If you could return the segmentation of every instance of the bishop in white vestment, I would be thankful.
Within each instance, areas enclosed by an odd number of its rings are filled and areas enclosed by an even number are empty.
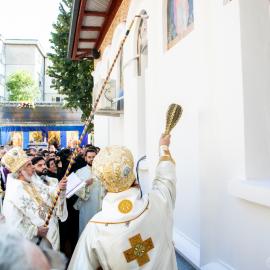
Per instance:
[[[176,196],[176,188],[175,165],[172,159],[168,148],[170,141],[170,135],[160,138],[160,144],[161,154],[159,163],[156,169],[156,176],[153,182],[153,187],[151,192],[141,197],[140,189],[133,185],[135,178],[133,171],[133,158],[131,152],[123,147],[112,146],[102,149],[93,162],[93,171],[102,182],[108,192],[104,198],[102,206],[102,210],[93,217],[82,234],[75,250],[68,269],[71,270],[95,270],[99,269],[108,270],[148,269],[159,270],[177,270],[175,252],[172,239],[173,223],[173,212]]]
[[[20,148],[12,148],[1,160],[12,173],[8,175],[8,180],[3,207],[3,212],[7,224],[14,227],[26,238],[34,242],[38,242],[38,237],[42,236],[43,237],[41,245],[51,246],[55,250],[59,250],[60,241],[59,239],[58,218],[62,221],[66,220],[67,216],[67,211],[65,201],[65,193],[61,191],[60,199],[58,202],[47,229],[44,225],[49,209],[52,205],[53,200],[57,190],[54,188],[52,193],[49,187],[41,183],[37,184],[31,181],[31,179],[33,172],[33,168],[30,160]]]

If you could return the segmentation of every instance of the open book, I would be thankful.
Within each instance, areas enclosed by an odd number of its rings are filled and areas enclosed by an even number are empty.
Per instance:
[[[66,198],[69,198],[85,185],[85,181],[81,180],[75,173],[71,173],[67,178],[68,182],[67,180]]]

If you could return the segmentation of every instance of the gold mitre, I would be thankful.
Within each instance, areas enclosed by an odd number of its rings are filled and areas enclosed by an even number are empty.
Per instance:
[[[103,184],[105,188],[108,192],[112,192],[114,193],[121,192],[130,188],[130,186],[135,182],[135,176],[133,172],[134,160],[132,154],[126,147],[116,146],[109,146],[111,147],[106,147],[101,150],[98,154],[93,161],[92,168],[93,172],[99,179]]]
[[[1,161],[10,172],[14,173],[16,172],[29,161],[29,157],[27,157],[26,153],[19,147],[15,147],[10,150],[2,157]]]

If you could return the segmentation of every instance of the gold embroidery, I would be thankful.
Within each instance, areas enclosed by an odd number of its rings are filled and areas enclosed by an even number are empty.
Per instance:
[[[106,224],[104,225],[113,224],[121,224],[128,223],[138,218],[147,210],[149,205],[149,200],[147,204],[147,205],[143,211],[139,214],[133,218],[132,218],[128,220],[118,222],[104,221],[99,221],[91,220],[88,222],[99,224]]]
[[[41,196],[34,186],[32,184],[24,183],[23,185],[24,189],[30,196],[34,201],[38,207],[38,213],[40,218],[44,220],[46,219],[46,215],[49,209],[49,208],[44,202]]]
[[[170,155],[164,155],[160,157],[159,162],[164,161],[170,161],[174,163],[175,165],[175,162]]]
[[[121,213],[126,214],[130,212],[132,210],[133,206],[132,202],[130,200],[124,199],[126,200],[123,200],[119,203],[118,208]]]
[[[143,241],[140,234],[138,234],[131,238],[129,238],[129,241],[132,247],[129,249],[123,252],[126,259],[128,263],[136,259],[139,266],[143,266],[145,264],[150,261],[150,259],[147,253],[149,251],[154,248],[153,242],[151,238],[149,238]]]

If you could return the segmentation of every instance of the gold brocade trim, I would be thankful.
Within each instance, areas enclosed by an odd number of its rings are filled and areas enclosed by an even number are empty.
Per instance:
[[[154,248],[154,245],[152,240],[151,237],[143,241],[141,236],[142,235],[138,234],[128,239],[131,245],[131,248],[123,252],[127,262],[129,263],[130,262],[136,260],[139,266],[142,266],[150,261],[150,259],[147,252]]]
[[[163,155],[165,156],[161,156],[159,160],[159,162],[164,161],[170,161],[174,163],[175,165],[175,162],[170,155]]]
[[[128,223],[138,218],[147,210],[149,205],[149,200],[145,208],[140,214],[133,218],[125,221],[118,222],[114,222],[106,221],[107,222],[100,221],[96,221],[92,220],[94,221],[90,220],[89,222],[99,224],[121,224]]]
[[[118,209],[121,213],[126,214],[128,213],[132,210],[133,206],[132,202],[130,200],[126,199],[124,200],[122,200],[118,205]]]
[[[44,220],[46,220],[46,216],[49,210],[49,208],[44,202],[41,196],[34,186],[31,184],[27,183],[23,183],[23,187],[24,189],[30,196],[34,201],[38,207],[38,213],[40,218]]]
[[[43,203],[43,200],[40,194],[39,193],[32,184],[27,183],[23,183],[23,187],[25,191],[29,194],[31,198],[33,198],[36,203],[37,204],[39,205]]]

